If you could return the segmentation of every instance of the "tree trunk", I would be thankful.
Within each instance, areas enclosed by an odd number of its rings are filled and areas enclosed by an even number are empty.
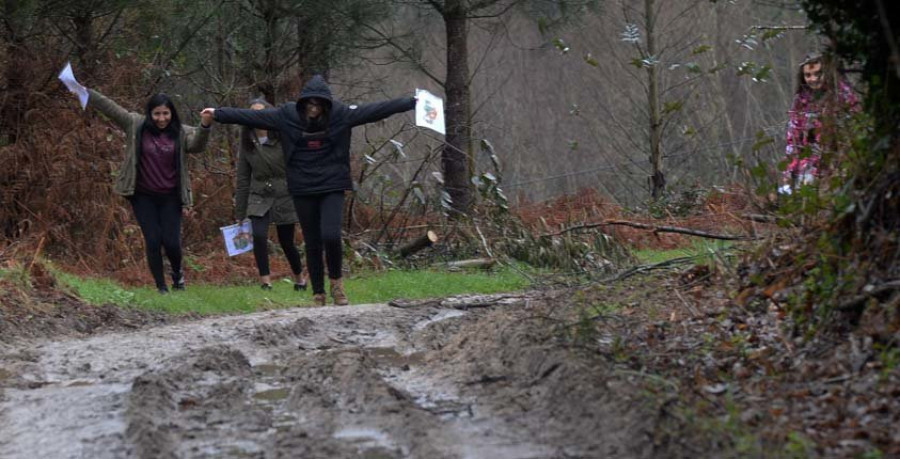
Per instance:
[[[17,1],[6,0],[3,5],[6,25],[0,29],[3,33],[2,39],[6,44],[5,53],[7,57],[8,64],[3,71],[3,79],[2,84],[4,95],[0,99],[0,146],[16,143],[24,115],[27,91],[25,89],[26,50],[24,41],[19,34],[13,18],[19,6]]]
[[[654,201],[660,198],[665,190],[666,182],[662,167],[661,136],[662,125],[659,109],[659,95],[657,65],[654,61],[647,66],[648,78],[648,94],[650,149],[650,159],[652,174],[650,178],[651,196]],[[645,0],[645,14],[647,34],[647,49],[648,59],[656,60],[655,28],[654,5],[654,0]]]
[[[270,7],[262,11],[266,25],[263,50],[264,59],[262,80],[257,85],[259,90],[268,102],[274,105],[278,102],[276,91],[277,86],[276,82],[278,69],[277,56],[278,51],[276,48],[278,41],[278,11],[271,5],[266,5]]]
[[[445,87],[447,102],[445,109],[446,129],[445,144],[442,156],[442,161],[445,183],[445,189],[452,201],[452,208],[459,212],[454,217],[468,214],[472,204],[472,193],[468,158],[471,133],[468,117],[469,111],[469,72],[467,46],[467,13],[464,0],[447,0],[445,4],[444,16],[447,44],[447,72]]]
[[[96,57],[95,46],[93,38],[93,17],[91,11],[87,11],[82,14],[72,17],[72,23],[74,28],[75,48],[76,54],[81,64],[82,79],[89,86],[95,81]]]
[[[308,23],[316,19],[311,17],[299,17],[296,25],[297,27],[296,58],[298,69],[299,79],[299,83],[301,87],[315,75],[319,74],[328,82],[330,78],[330,71],[332,64],[328,50],[328,45],[325,40],[311,34],[309,31],[315,29]],[[297,94],[289,97],[299,97],[299,91]]]

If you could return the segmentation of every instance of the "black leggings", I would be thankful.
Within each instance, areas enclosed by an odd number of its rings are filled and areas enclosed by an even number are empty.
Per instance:
[[[311,282],[314,294],[325,293],[324,283],[323,248],[328,268],[329,279],[338,279],[342,278],[342,249],[341,234],[344,198],[344,191],[325,194],[293,197],[296,211],[299,219],[305,242],[307,263]]]
[[[250,216],[252,226],[253,242],[253,251],[256,263],[260,276],[266,276],[270,274],[270,270],[268,256],[268,229],[270,221],[270,211],[263,216],[259,217]],[[294,243],[294,224],[286,224],[276,225],[277,236],[281,247],[291,267],[293,274],[300,274],[302,270],[302,264],[300,255]]]
[[[140,193],[136,193],[129,199],[144,237],[147,261],[157,288],[161,289],[166,287],[163,269],[162,249],[164,248],[173,272],[173,277],[180,275],[182,267],[181,228],[182,216],[182,206],[180,198],[177,194],[165,195],[152,195]]]

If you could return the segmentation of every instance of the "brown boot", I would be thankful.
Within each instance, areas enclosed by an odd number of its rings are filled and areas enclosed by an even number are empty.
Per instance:
[[[333,299],[335,305],[343,306],[344,305],[348,305],[349,301],[344,290],[342,279],[331,279],[331,295]]]
[[[327,299],[326,294],[322,293],[320,294],[314,294],[313,297],[313,301],[315,306],[325,306],[326,304]]]

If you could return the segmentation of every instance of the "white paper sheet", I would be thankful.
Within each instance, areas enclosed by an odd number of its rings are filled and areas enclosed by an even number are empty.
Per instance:
[[[422,127],[426,127],[445,135],[445,125],[443,104],[443,100],[427,91],[422,89],[417,89],[416,92],[417,101],[416,106],[416,125]]]
[[[229,256],[235,256],[249,251],[253,249],[253,245],[251,223],[248,219],[241,222],[220,228],[224,237],[226,250]]]
[[[83,110],[86,109],[89,97],[89,93],[87,89],[79,83],[74,76],[70,61],[59,74],[59,78],[69,91],[77,96],[81,104]]]

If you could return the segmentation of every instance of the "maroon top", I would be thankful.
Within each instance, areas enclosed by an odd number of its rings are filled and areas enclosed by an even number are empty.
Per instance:
[[[175,141],[165,134],[155,135],[145,131],[142,138],[139,172],[136,185],[136,191],[153,194],[170,194],[175,192],[178,184],[178,174],[175,151]]]

